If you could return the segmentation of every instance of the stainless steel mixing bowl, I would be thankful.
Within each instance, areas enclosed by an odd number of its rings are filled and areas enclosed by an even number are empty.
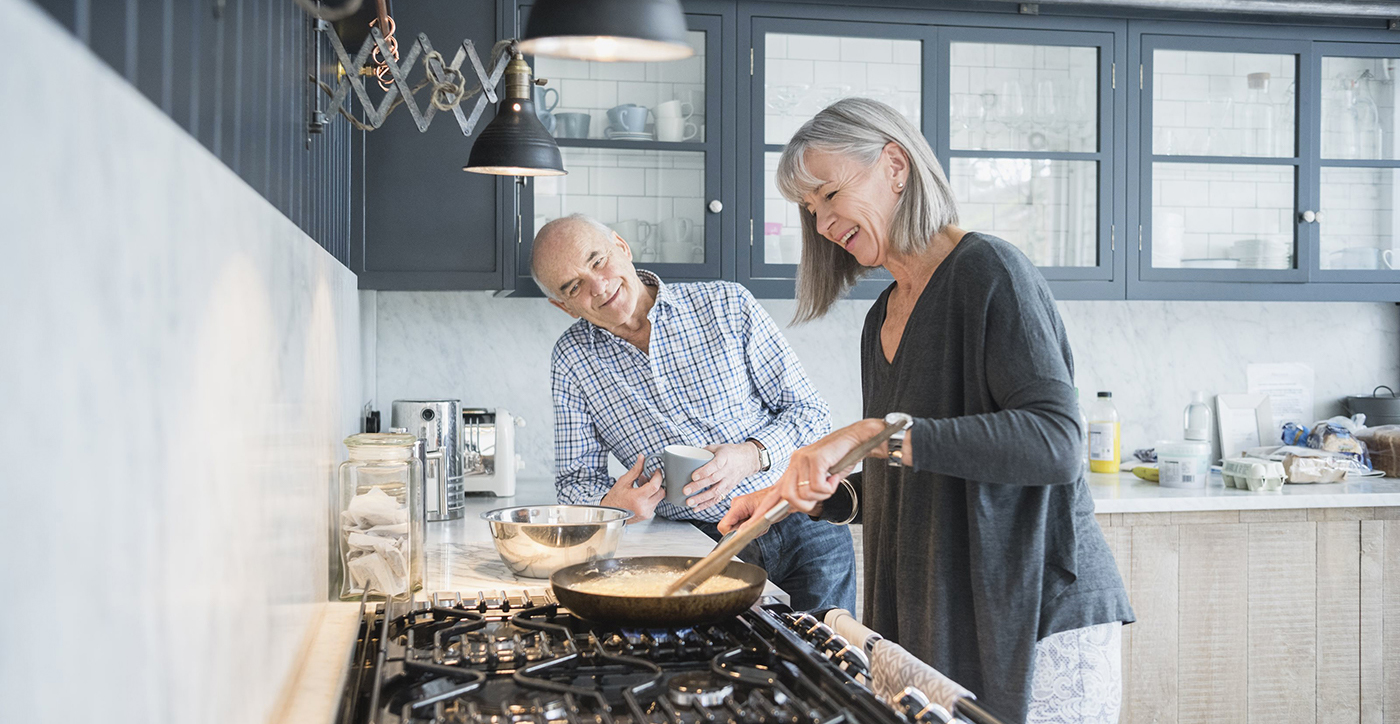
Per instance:
[[[583,505],[540,505],[496,509],[482,513],[481,517],[488,523],[496,549],[508,568],[517,575],[534,578],[547,578],[556,571],[567,566],[609,558],[615,554],[625,524],[634,514],[630,511],[614,507]]]

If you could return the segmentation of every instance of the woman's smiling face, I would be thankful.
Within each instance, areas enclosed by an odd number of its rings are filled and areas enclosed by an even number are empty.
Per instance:
[[[902,149],[897,144],[889,143],[872,165],[866,166],[852,157],[816,150],[808,150],[803,157],[806,170],[823,182],[803,197],[803,207],[814,215],[816,232],[846,250],[861,264],[868,267],[882,266],[889,255],[890,227],[907,172],[907,160]]]

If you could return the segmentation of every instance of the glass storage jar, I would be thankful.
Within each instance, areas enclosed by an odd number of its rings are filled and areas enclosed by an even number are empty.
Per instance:
[[[339,553],[338,596],[342,599],[359,599],[368,587],[372,598],[397,596],[421,589],[424,569],[424,527],[421,462],[413,453],[416,437],[401,433],[359,433],[344,439],[350,458],[340,465],[336,515],[334,522]]]

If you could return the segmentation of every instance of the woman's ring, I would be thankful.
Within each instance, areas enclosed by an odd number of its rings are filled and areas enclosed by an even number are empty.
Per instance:
[[[808,480],[804,480],[797,483],[798,487],[804,486],[808,486],[812,482]]]

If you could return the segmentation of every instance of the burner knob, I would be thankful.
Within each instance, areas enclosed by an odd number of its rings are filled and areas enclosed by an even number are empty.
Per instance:
[[[847,645],[830,655],[832,659],[845,664],[847,669],[859,673],[868,674],[870,670],[869,660],[861,650],[849,645]]]
[[[952,716],[939,704],[931,702],[923,692],[914,687],[906,687],[900,694],[897,701],[906,718],[915,724],[945,724],[954,720]]]

